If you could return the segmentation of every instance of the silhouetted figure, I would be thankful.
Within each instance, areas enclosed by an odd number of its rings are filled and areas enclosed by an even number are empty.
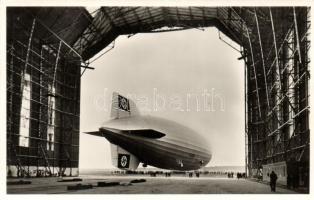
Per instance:
[[[10,168],[8,171],[8,177],[12,178],[10,177],[12,177],[12,172]]]
[[[275,192],[276,190],[276,182],[278,177],[277,176],[275,172],[273,170],[270,175],[270,183],[271,191]]]

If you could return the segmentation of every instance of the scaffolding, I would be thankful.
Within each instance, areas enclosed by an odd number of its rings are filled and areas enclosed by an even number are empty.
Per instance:
[[[47,26],[47,21],[43,21],[36,11],[36,8],[31,9],[15,8],[9,8],[7,18],[8,21],[7,38],[7,117],[7,172],[8,176],[28,177],[29,176],[49,176],[78,175],[79,137],[80,93],[80,74],[82,58],[76,54],[64,37],[60,39],[51,26]]]
[[[289,186],[289,176],[297,177],[297,184],[308,189],[309,173],[309,106],[308,102],[309,96],[308,90],[309,80],[309,50],[310,46],[309,35],[310,20],[309,19],[310,8],[300,8],[288,7],[286,8],[248,8],[235,11],[245,22],[246,26],[250,27],[251,31],[250,35],[255,35],[254,39],[243,41],[247,79],[246,90],[247,107],[246,116],[247,166],[250,176],[269,180],[267,173],[274,169],[280,176],[279,181]]]

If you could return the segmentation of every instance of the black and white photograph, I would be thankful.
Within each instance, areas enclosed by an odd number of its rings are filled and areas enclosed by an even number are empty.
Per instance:
[[[262,194],[274,195],[281,194],[298,195],[309,198],[311,182],[310,145],[310,118],[311,64],[311,4],[241,5],[199,4],[166,4],[107,5],[103,2],[90,1],[90,5],[57,5],[33,4],[29,5],[5,4],[1,5],[5,14],[5,43],[1,43],[5,68],[1,69],[1,97],[1,128],[1,132],[6,132],[1,139],[6,151],[0,153],[3,160],[3,181],[6,185],[4,193],[8,196],[31,194],[119,195],[134,194],[158,195],[163,194]]]

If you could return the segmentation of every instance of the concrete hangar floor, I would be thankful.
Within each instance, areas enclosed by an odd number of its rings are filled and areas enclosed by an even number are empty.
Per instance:
[[[31,184],[13,185],[7,185],[7,194],[278,194],[294,194],[294,191],[278,187],[275,193],[270,191],[269,185],[246,179],[205,177],[177,177],[173,176],[169,177],[161,176],[152,177],[133,175],[127,176],[81,176],[82,181],[75,182],[58,182],[59,179],[54,177],[50,178],[39,178],[25,179],[31,181]],[[78,190],[68,190],[69,186],[77,186],[77,184],[81,184],[83,186],[91,186]],[[115,183],[117,184],[107,185],[107,187],[98,187],[98,182],[109,183]],[[134,180],[142,180],[143,178],[146,182],[134,182]],[[8,180],[9,182],[14,180]]]

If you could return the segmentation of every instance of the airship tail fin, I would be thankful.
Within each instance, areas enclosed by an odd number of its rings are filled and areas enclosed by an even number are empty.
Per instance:
[[[135,103],[132,100],[125,97],[116,92],[113,92],[112,98],[111,113],[111,118],[120,118],[134,116],[134,115],[138,115],[139,113]]]
[[[111,143],[110,145],[111,147],[111,153],[112,165],[120,169],[127,170],[136,170],[139,164],[139,162],[138,158],[129,152],[118,146]]]

